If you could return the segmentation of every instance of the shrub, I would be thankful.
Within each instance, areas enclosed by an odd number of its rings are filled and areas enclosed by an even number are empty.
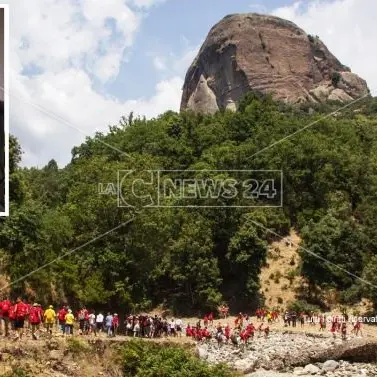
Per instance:
[[[15,367],[11,369],[13,370],[1,375],[3,377],[32,377],[30,373],[24,369],[20,367]]]
[[[82,353],[88,352],[90,349],[90,347],[87,342],[77,338],[68,338],[67,340],[68,350],[74,354],[75,355]]]
[[[308,38],[311,43],[314,43],[315,42],[315,38],[311,35],[309,33]]]
[[[299,300],[292,302],[288,303],[288,310],[292,311],[309,313],[312,312],[319,312],[320,310],[320,308],[318,306],[310,304],[304,300]]]
[[[282,276],[281,272],[279,271],[280,270],[276,271],[274,279],[274,281],[277,285],[278,283],[279,285],[280,279]]]
[[[287,273],[285,277],[289,280],[290,284],[292,284],[294,279],[297,275],[297,270],[295,269],[290,269]]]
[[[339,72],[333,72],[332,75],[332,85],[335,87],[337,87],[341,79],[341,76]]]
[[[277,300],[278,304],[283,304],[283,299],[280,297],[279,296]]]
[[[273,260],[278,260],[280,257],[280,249],[277,247],[275,248],[274,249],[269,251],[268,256],[270,258]]]
[[[130,341],[122,348],[121,353],[123,364],[124,377],[174,377],[178,376],[183,377],[234,377],[237,375],[224,365],[212,366],[203,362],[183,348],[178,346],[147,343],[148,342],[138,341]]]
[[[362,296],[362,289],[361,287],[357,285],[353,285],[348,289],[344,291],[340,292],[339,301],[343,304],[355,304],[361,300]]]
[[[292,266],[294,266],[296,262],[295,263],[295,258],[293,255],[292,257],[289,264]]]

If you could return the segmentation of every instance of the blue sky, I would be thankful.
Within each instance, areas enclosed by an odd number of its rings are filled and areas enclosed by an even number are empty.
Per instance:
[[[374,17],[377,12],[377,1],[363,0],[190,0],[107,0],[103,2],[95,0],[0,0],[10,5],[10,49],[9,90],[12,96],[10,106],[10,131],[19,138],[23,151],[23,165],[43,166],[54,157],[62,167],[69,162],[71,149],[98,131],[106,132],[108,125],[117,123],[122,115],[127,115],[131,112],[151,118],[169,110],[179,111],[181,92],[185,74],[211,27],[228,14],[248,12],[269,13],[291,20],[310,34],[319,35],[329,48],[342,62],[368,81],[371,91],[377,90],[377,77],[374,70],[377,65],[377,51],[376,47],[377,24]]]

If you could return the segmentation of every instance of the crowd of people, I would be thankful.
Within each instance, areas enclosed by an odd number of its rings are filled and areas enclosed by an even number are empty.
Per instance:
[[[0,322],[1,320],[0,334],[10,338],[12,331],[15,335],[15,340],[21,339],[27,330],[31,335],[33,339],[38,339],[43,328],[47,334],[51,336],[56,328],[63,336],[73,335],[75,324],[78,323],[78,332],[83,335],[91,333],[95,335],[99,332],[106,332],[108,336],[116,336],[119,326],[119,317],[117,313],[111,314],[109,311],[105,317],[100,311],[97,315],[94,311],[90,311],[83,307],[75,313],[68,305],[64,305],[56,311],[51,304],[45,309],[38,303],[29,304],[23,301],[20,297],[14,302],[8,299],[6,299],[0,302]]]
[[[239,313],[236,317],[232,326],[228,323],[222,325],[221,320],[228,318],[228,307],[222,306],[218,314],[219,319],[215,321],[215,314],[211,312],[205,315],[194,324],[185,324],[181,318],[173,318],[169,320],[165,317],[145,314],[126,316],[121,326],[118,314],[109,312],[105,315],[101,312],[97,313],[84,307],[75,312],[66,304],[56,310],[51,304],[45,309],[38,303],[31,304],[24,302],[20,297],[14,302],[7,299],[0,302],[0,319],[1,323],[0,334],[9,337],[12,330],[15,339],[21,339],[25,332],[30,333],[33,339],[38,339],[42,331],[50,337],[55,330],[64,336],[71,336],[76,332],[81,335],[96,335],[101,332],[110,337],[116,336],[119,332],[120,327],[124,328],[122,334],[127,336],[152,338],[165,337],[180,337],[184,335],[199,342],[216,339],[219,344],[231,342],[236,345],[246,344],[256,336],[269,337],[271,324],[283,321],[285,327],[296,327],[298,322],[302,328],[306,325],[315,326],[318,322],[320,331],[326,331],[327,323],[331,324],[329,330],[335,338],[339,332],[343,340],[347,338],[348,322],[341,316],[333,316],[327,317],[323,314],[288,311],[282,313],[277,309],[270,310],[262,308],[256,310],[254,322],[249,314]],[[362,335],[361,322],[357,320],[352,326],[351,334]]]

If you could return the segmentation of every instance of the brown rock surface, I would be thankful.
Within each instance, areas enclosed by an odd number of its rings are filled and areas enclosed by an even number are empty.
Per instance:
[[[219,109],[236,109],[238,101],[247,92],[252,90],[272,94],[275,99],[291,103],[307,102],[322,102],[328,100],[335,100],[346,102],[369,93],[366,82],[342,64],[338,60],[317,37],[308,36],[305,32],[293,23],[276,17],[252,14],[238,14],[227,16],[211,29],[204,43],[186,75],[181,104],[181,110],[191,109],[196,112],[213,113]]]

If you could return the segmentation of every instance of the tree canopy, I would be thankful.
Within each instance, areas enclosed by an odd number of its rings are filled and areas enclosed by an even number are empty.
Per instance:
[[[323,117],[331,108],[331,104],[321,107],[293,107],[273,102],[271,98],[249,95],[242,102],[237,112],[219,112],[212,116],[169,112],[150,120],[132,116],[124,117],[105,134],[99,132],[72,149],[72,162],[61,169],[53,159],[42,169],[20,167],[21,147],[13,136],[10,141],[10,218],[0,220],[0,238],[1,272],[13,282],[9,289],[12,294],[22,293],[46,303],[67,301],[95,306],[109,305],[126,310],[146,310],[160,303],[182,312],[212,310],[223,301],[229,302],[232,309],[253,308],[263,304],[258,276],[265,261],[268,243],[277,235],[286,236],[292,226],[303,236],[301,273],[310,284],[324,288],[333,287],[344,293],[344,300],[352,300],[345,292],[354,291],[352,301],[366,295],[377,303],[377,293],[344,270],[371,281],[375,281],[377,236],[375,225],[377,220],[376,194],[377,190],[377,108],[375,99],[366,99],[356,111],[349,109],[335,115]],[[213,208],[214,201],[209,197],[198,199],[159,195],[160,206],[148,207],[149,194],[155,200],[156,191],[148,174],[150,170],[160,172],[164,178],[175,179],[178,169],[184,177],[200,179],[210,171],[218,171],[214,179],[239,181],[239,170],[283,170],[283,208],[245,207],[246,198],[226,196],[221,199],[222,208]],[[121,172],[121,197],[124,202],[132,202],[133,207],[119,206],[117,187],[118,172]],[[141,194],[135,197],[130,189],[138,186]],[[265,199],[258,197],[254,204],[269,204]],[[332,263],[327,263],[305,250],[309,250]],[[312,123],[314,125],[289,137],[293,133]],[[102,188],[109,188],[106,194],[98,192],[100,183]]]

